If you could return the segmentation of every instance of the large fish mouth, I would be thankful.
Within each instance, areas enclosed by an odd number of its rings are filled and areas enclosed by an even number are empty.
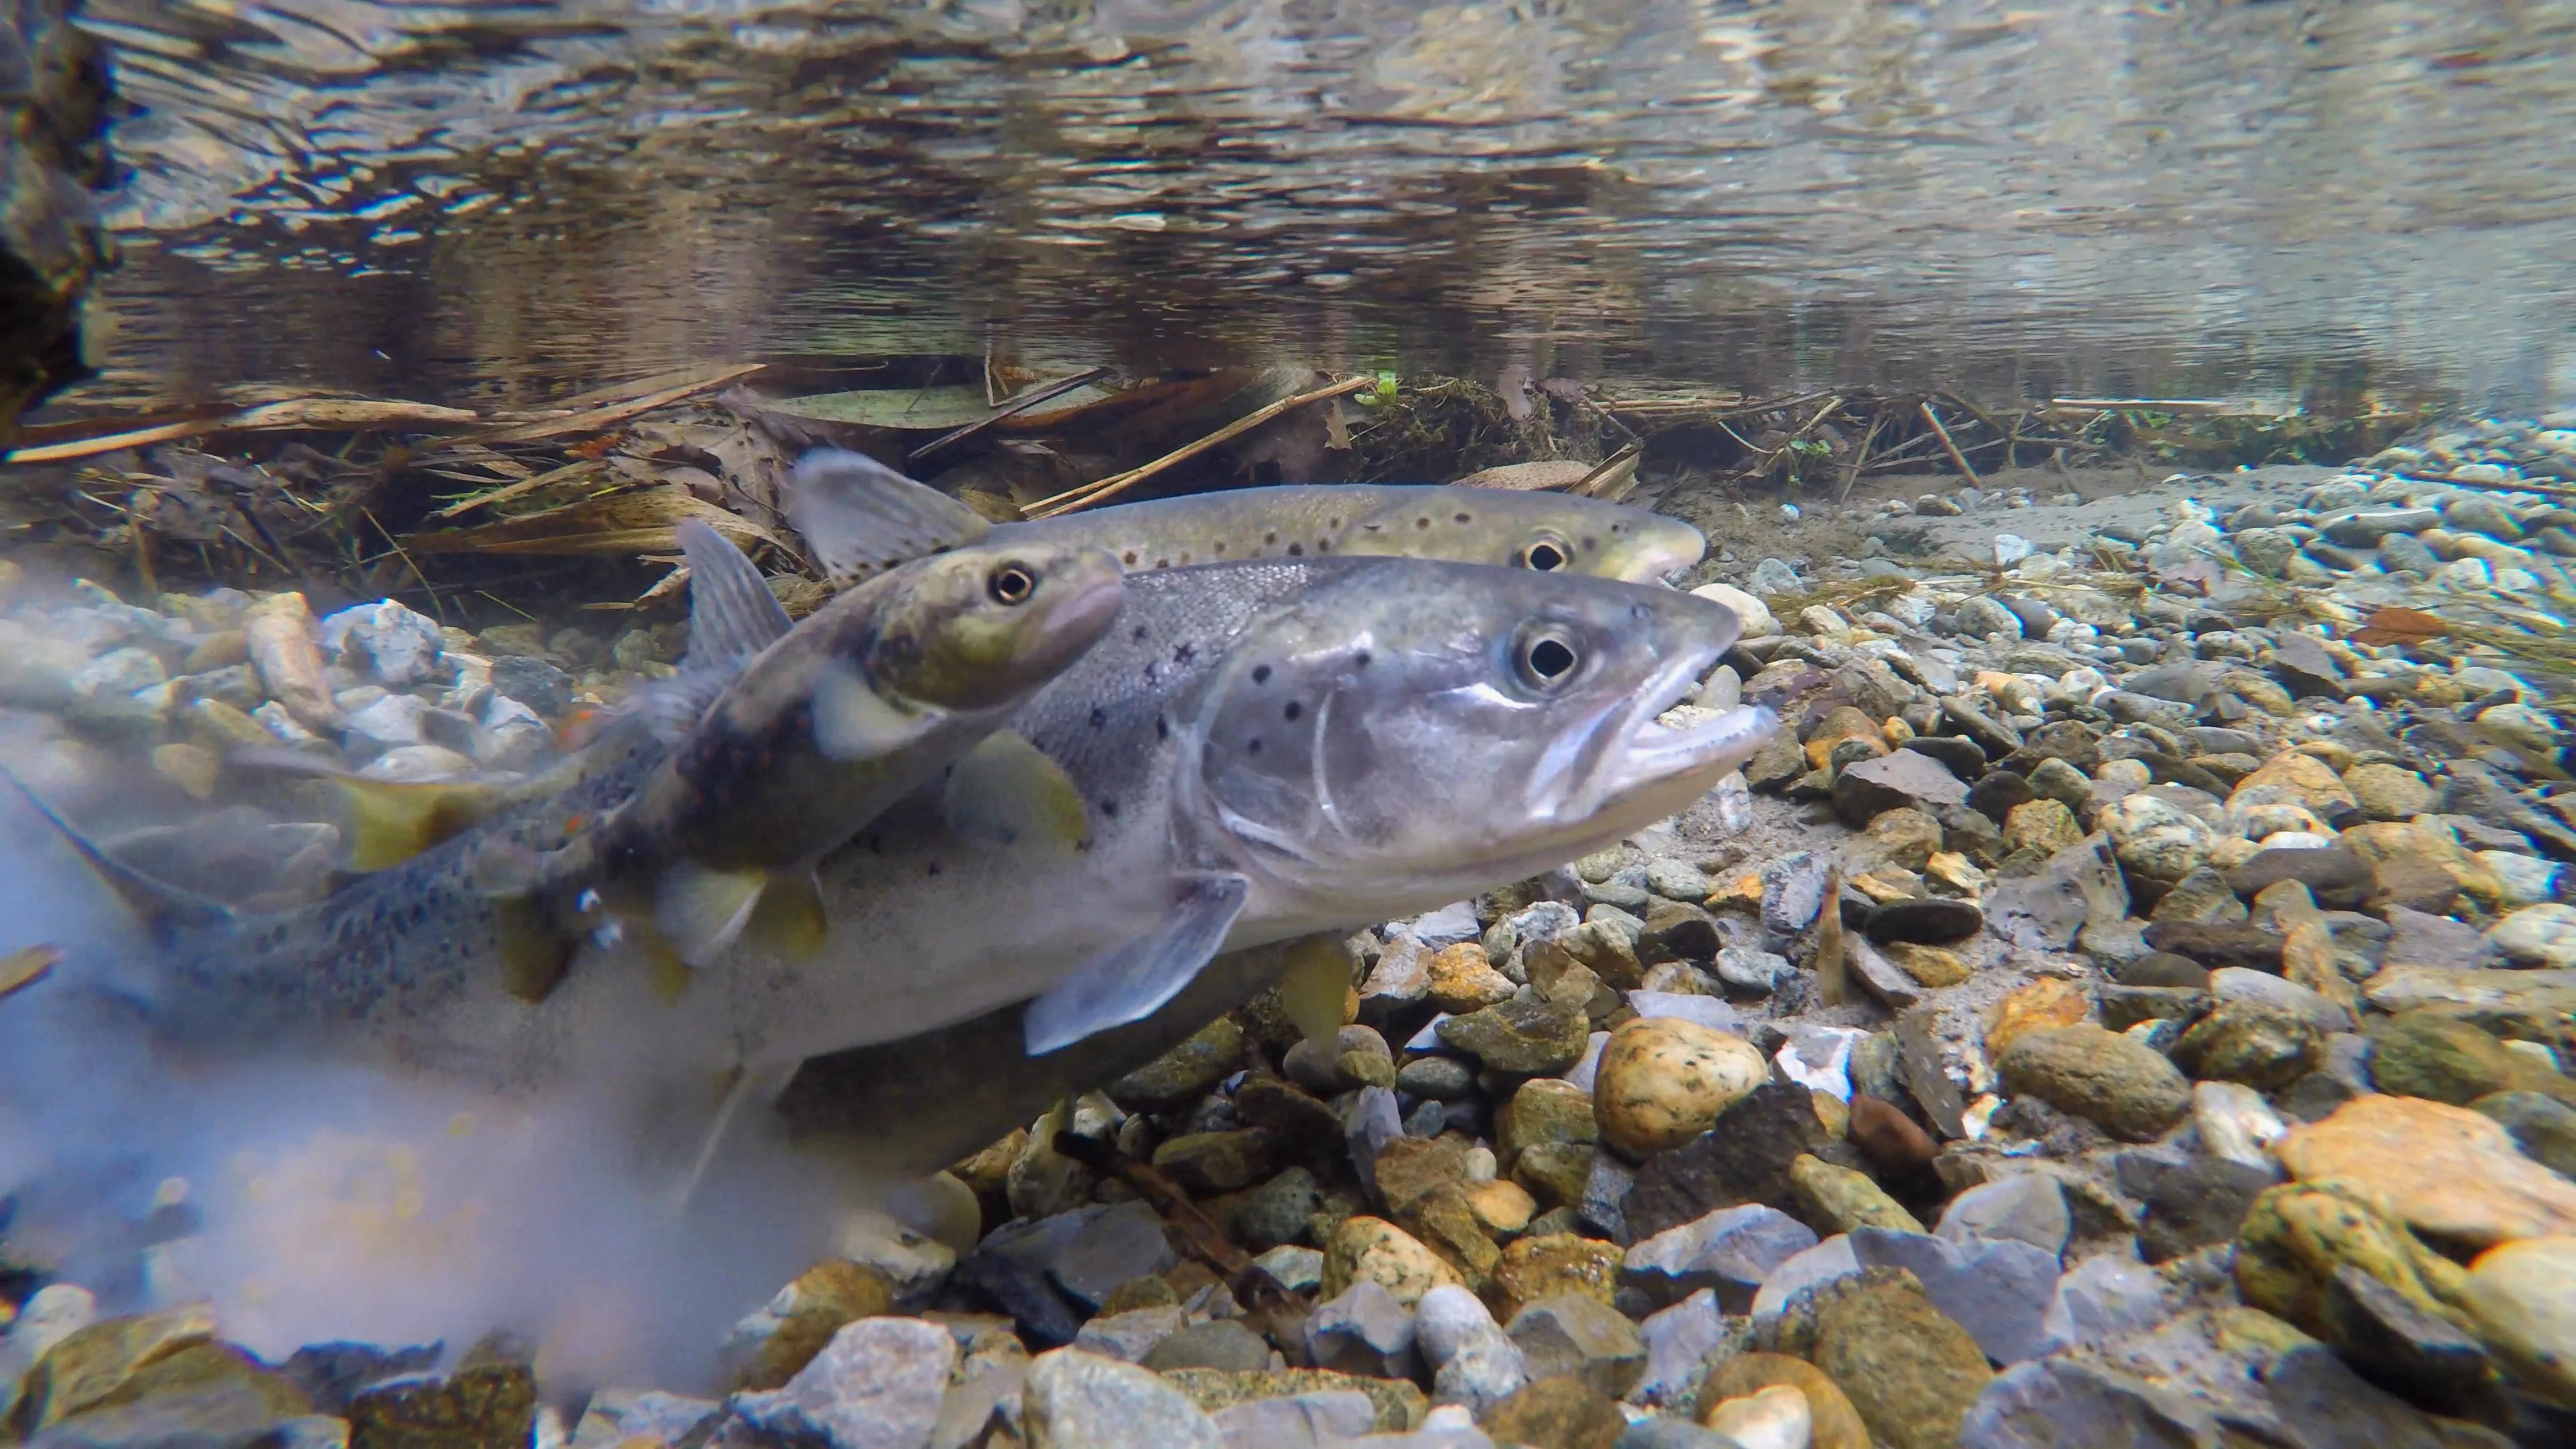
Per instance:
[[[1772,710],[1758,706],[1736,708],[1708,721],[1677,727],[1660,723],[1658,718],[1690,697],[1701,677],[1717,663],[1724,650],[1706,648],[1669,661],[1633,695],[1629,708],[1609,722],[1619,744],[1604,752],[1588,795],[1589,815],[1626,796],[1682,779],[1713,781],[1749,759],[1778,732],[1781,718]]]

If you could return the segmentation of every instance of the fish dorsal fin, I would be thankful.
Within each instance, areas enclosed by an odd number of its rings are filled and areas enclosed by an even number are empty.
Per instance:
[[[994,525],[967,506],[861,453],[826,448],[805,454],[787,479],[784,508],[818,563],[837,586],[846,587],[914,559],[979,541]]]
[[[156,935],[187,927],[211,927],[233,923],[237,915],[225,904],[140,872],[113,857],[75,828],[13,773],[0,769],[11,785],[116,892]]]
[[[1240,874],[1208,873],[1179,880],[1171,908],[1145,935],[1089,961],[1030,1004],[1024,1019],[1024,1045],[1029,1056],[1042,1056],[1101,1032],[1149,1016],[1185,987],[1219,950],[1248,899],[1250,881]]]
[[[952,767],[942,791],[942,813],[949,828],[963,838],[998,847],[1027,847],[1040,852],[1058,854],[1078,850],[1088,838],[1088,814],[1077,787],[1059,764],[1013,731],[1002,730],[988,736]]]
[[[684,519],[677,527],[677,536],[690,570],[690,630],[686,658],[688,667],[732,671],[791,631],[790,619],[761,574],[742,551],[701,519]]]

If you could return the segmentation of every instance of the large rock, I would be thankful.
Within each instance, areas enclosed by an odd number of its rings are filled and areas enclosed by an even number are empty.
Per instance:
[[[2522,1238],[2576,1234],[2576,1184],[2521,1155],[2505,1127],[2476,1112],[2415,1098],[2369,1095],[2351,1100],[2321,1122],[2293,1127],[2277,1145],[2278,1158],[2289,1172],[2306,1183],[2337,1178],[2416,1231],[2450,1243],[2481,1248]]]
[[[1996,1064],[2008,1091],[2033,1095],[2061,1110],[2091,1120],[2113,1136],[2128,1141],[2151,1141],[2173,1126],[2190,1109],[2190,1084],[2166,1057],[2133,1039],[2092,1026],[2079,1025],[2024,1033]]]
[[[1967,801],[1968,787],[1940,763],[1925,754],[1910,750],[1897,750],[1882,756],[1845,766],[1836,777],[1833,793],[1834,805],[1846,822],[1858,828],[1883,812],[1908,807],[1962,805]]]
[[[1636,1160],[1677,1147],[1710,1128],[1725,1113],[1767,1080],[1770,1069],[1761,1052],[1743,1039],[1686,1020],[1666,1017],[1631,1020],[1613,1032],[1596,1069],[1592,1112],[1606,1141]]]
[[[1496,1444],[1525,1445],[1532,1449],[1613,1449],[1627,1423],[1616,1402],[1577,1378],[1563,1376],[1538,1380],[1489,1408],[1480,1423]]]
[[[1803,1359],[1776,1353],[1750,1353],[1734,1356],[1714,1368],[1700,1390],[1697,1416],[1704,1421],[1724,1402],[1747,1398],[1767,1387],[1782,1385],[1798,1389],[1809,1403],[1813,1449],[1871,1449],[1870,1432],[1850,1398],[1827,1373]]]
[[[2509,1243],[2487,1251],[2472,1264],[2459,1300],[2476,1331],[2526,1389],[2567,1409],[2576,1410],[2576,1236],[2552,1236]]]
[[[1326,1247],[1322,1293],[1327,1299],[1336,1298],[1357,1282],[1374,1282],[1406,1306],[1417,1304],[1425,1293],[1441,1285],[1464,1286],[1459,1273],[1416,1238],[1391,1223],[1374,1217],[1355,1216],[1338,1225]]]
[[[2064,949],[2076,943],[2081,930],[2110,931],[2119,927],[2130,906],[2129,890],[2105,840],[2097,838],[2061,848],[2028,874],[2007,874],[1995,882],[1986,900],[1986,915],[1994,931],[2024,947]]]
[[[1522,1351],[1526,1372],[1533,1381],[1571,1375],[1609,1398],[1623,1398],[1637,1383],[1646,1369],[1646,1344],[1637,1327],[1624,1315],[1588,1293],[1558,1295],[1527,1304],[1514,1315],[1505,1330]]]
[[[1505,1249],[1482,1295],[1499,1317],[1507,1321],[1527,1304],[1568,1293],[1582,1293],[1607,1304],[1612,1301],[1623,1253],[1616,1245],[1567,1232],[1520,1237]]]
[[[2506,1047],[2497,1037],[2469,1023],[2418,1012],[2372,1023],[2372,1080],[2386,1093],[2464,1106],[2476,1099],[2500,1092],[2532,1092],[2576,1105],[2576,1081]]]
[[[1956,1240],[1865,1226],[1852,1230],[1851,1239],[1856,1261],[1863,1267],[1903,1268],[1913,1272],[1933,1306],[1966,1330],[1989,1359],[2004,1364],[2015,1363],[2044,1351],[2044,1324],[2059,1278],[2057,1254],[2018,1241]]]
[[[2489,1374],[2485,1351],[2463,1333],[2444,1301],[2460,1293],[2460,1272],[2342,1183],[2286,1184],[2261,1194],[2242,1226],[2234,1262],[2235,1279],[2244,1300],[2310,1333],[2359,1365],[2453,1406],[2473,1395]]]
[[[1757,1289],[1782,1261],[1817,1244],[1818,1234],[1797,1219],[1764,1204],[1750,1203],[1717,1211],[1633,1243],[1625,1252],[1619,1283],[1657,1305],[1673,1303],[1696,1291],[1713,1291],[1717,1304],[1730,1314],[1747,1313]]]
[[[2052,1357],[2021,1363],[1991,1381],[1960,1424],[1958,1449],[2217,1449],[2223,1437],[2210,1412],[2184,1394],[2097,1364]]]
[[[1305,1324],[1304,1337],[1310,1361],[1318,1368],[1375,1377],[1413,1377],[1417,1356],[1415,1315],[1381,1284],[1366,1280],[1354,1283],[1337,1297],[1318,1305]]]
[[[465,1366],[443,1377],[427,1375],[405,1377],[372,1386],[354,1394],[348,1410],[349,1442],[353,1449],[404,1449],[527,1442],[536,1422],[537,1397],[534,1372],[525,1364],[484,1363]]]
[[[1800,1155],[1820,1152],[1827,1141],[1809,1090],[1789,1083],[1768,1082],[1723,1114],[1713,1129],[1672,1150],[1656,1154],[1641,1166],[1624,1205],[1631,1236],[1643,1238],[1700,1218],[1717,1209],[1760,1201],[1786,1212],[1798,1206],[1789,1179],[1789,1166]]]
[[[1150,1370],[1070,1349],[1059,1349],[1038,1356],[1029,1366],[1024,1391],[1024,1413],[1031,1449],[1225,1449],[1226,1438],[1212,1419],[1178,1389]]]
[[[1901,1281],[1863,1284],[1825,1304],[1817,1315],[1814,1362],[1845,1392],[1878,1443],[1889,1449],[1953,1449],[1966,1411],[1994,1376],[1984,1354],[1964,1328],[1941,1313],[1921,1291]]]
[[[845,1449],[904,1449],[925,1442],[937,1424],[958,1352],[956,1340],[945,1327],[918,1319],[878,1317],[848,1323],[782,1390],[736,1395],[730,1405],[736,1416],[755,1429],[791,1443],[818,1440]]]

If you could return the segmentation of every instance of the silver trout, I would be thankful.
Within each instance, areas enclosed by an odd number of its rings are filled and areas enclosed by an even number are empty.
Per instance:
[[[996,525],[945,495],[859,453],[820,449],[801,458],[786,485],[786,511],[826,572],[845,585],[929,552],[979,541],[993,544],[1038,542],[1106,549],[1131,571],[1246,559],[1348,556],[1408,556],[1583,574],[1639,582],[1654,581],[1699,562],[1705,541],[1691,525],[1632,507],[1582,497],[1447,486],[1305,485],[1237,489],[1105,507],[1049,519]]]
[[[692,573],[691,667],[654,701],[677,743],[634,798],[533,869],[558,890],[602,888],[612,897],[649,893],[651,923],[688,965],[700,965],[732,942],[765,903],[783,928],[813,944],[820,913],[809,883],[813,864],[874,816],[973,747],[1105,632],[1123,600],[1121,569],[1104,551],[1037,542],[971,547],[916,561],[839,595],[794,628],[750,561],[705,523],[690,519],[678,530]]]
[[[50,819],[151,921],[159,940],[146,959],[74,975],[134,1004],[162,1037],[182,1047],[384,1058],[495,1087],[526,1087],[559,1069],[566,1046],[610,1009],[635,1010],[634,977],[602,960],[589,989],[556,995],[582,939],[600,925],[594,899],[632,876],[659,892],[677,875],[784,871],[809,862],[965,752],[1102,634],[1124,589],[1116,566],[1100,553],[1047,547],[966,550],[922,561],[842,596],[782,637],[784,617],[749,563],[710,530],[688,540],[695,573],[689,670],[666,704],[676,748],[630,726],[606,767],[580,770],[565,797],[522,804],[298,910],[249,917],[139,875]],[[731,1065],[731,1038],[662,1020],[689,1065]],[[685,922],[738,930],[758,891],[715,894]]]
[[[1588,853],[1695,801],[1769,737],[1777,720],[1753,708],[1680,732],[1656,725],[1736,638],[1734,615],[1687,594],[1565,574],[1412,560],[1305,558],[1131,574],[1119,624],[944,782],[893,807],[818,873],[835,946],[832,970],[780,959],[747,942],[695,978],[692,1002],[729,1022],[752,1056],[777,1063],[924,1032],[1026,999],[1025,1049],[1039,1055],[1155,1012],[1219,952],[1420,912]],[[1003,837],[961,829],[950,802],[959,797],[1058,798],[1073,830]]]

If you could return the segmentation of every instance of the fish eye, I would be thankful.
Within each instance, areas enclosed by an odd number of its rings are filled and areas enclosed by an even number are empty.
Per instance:
[[[1006,606],[1015,606],[1026,602],[1033,594],[1038,584],[1033,574],[1023,566],[1016,563],[1006,563],[996,567],[987,577],[987,593],[993,601]]]
[[[1516,650],[1516,664],[1523,681],[1534,688],[1544,690],[1556,688],[1571,679],[1581,665],[1581,655],[1575,642],[1560,631],[1552,628],[1543,628],[1526,633]]]
[[[1517,564],[1535,571],[1546,572],[1557,571],[1566,567],[1570,561],[1568,549],[1559,540],[1543,537],[1524,546],[1514,559]]]

